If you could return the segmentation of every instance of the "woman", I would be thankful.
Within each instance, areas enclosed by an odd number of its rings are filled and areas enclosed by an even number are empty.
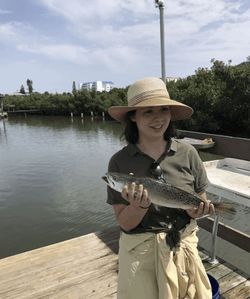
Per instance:
[[[186,298],[207,299],[212,297],[210,284],[198,253],[196,231],[198,230],[195,218],[214,213],[214,206],[208,202],[200,204],[199,209],[182,210],[157,206],[151,203],[146,189],[141,185],[138,187],[134,183],[124,186],[121,194],[108,188],[108,197],[107,202],[112,205],[118,223],[122,231],[119,244],[118,299],[169,299]],[[193,114],[192,108],[176,101],[171,100],[163,81],[157,78],[145,78],[134,83],[127,91],[128,106],[114,106],[109,108],[109,114],[115,119],[125,124],[125,135],[128,145],[113,155],[109,163],[108,171],[117,172],[139,176],[148,176],[168,182],[187,191],[198,193],[202,198],[206,199],[205,191],[208,181],[203,165],[195,149],[190,145],[179,142],[172,138],[172,121],[188,118]]]

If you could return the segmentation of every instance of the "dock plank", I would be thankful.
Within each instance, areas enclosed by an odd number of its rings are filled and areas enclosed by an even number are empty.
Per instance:
[[[221,299],[233,299],[237,298],[238,299],[249,299],[250,297],[250,281],[248,280],[246,280],[246,281],[240,284],[231,290],[228,291],[224,293],[221,297]]]
[[[52,292],[65,289],[78,289],[82,285],[84,290],[88,281],[91,277],[92,285],[108,272],[116,277],[117,265],[117,257],[109,247],[98,237],[94,234],[90,234],[82,237],[59,243],[4,259],[0,261],[0,298],[20,298],[20,295],[26,298],[40,298],[40,293],[45,294],[49,291]],[[29,286],[27,289],[27,282]]]
[[[232,290],[240,284],[247,281],[247,278],[243,276],[236,271],[237,272],[232,272],[218,280],[219,281],[220,289],[221,294],[223,294],[229,291],[230,290]]]
[[[226,275],[227,275],[232,272],[233,272],[233,270],[229,268],[222,264],[219,264],[215,267],[214,267],[207,271],[210,274],[217,280],[218,280]]]
[[[117,253],[118,247],[119,230],[116,228],[102,232],[93,233],[83,236],[23,253],[0,260],[0,298],[9,299],[65,299],[81,299],[91,298],[95,299],[108,298],[116,298],[118,259]],[[237,299],[246,299],[249,293],[249,282],[243,274],[230,267],[223,261],[216,265],[212,265],[207,262],[207,254],[200,250],[200,255],[208,272],[219,280],[221,292],[226,299],[234,298],[233,294],[237,294]]]

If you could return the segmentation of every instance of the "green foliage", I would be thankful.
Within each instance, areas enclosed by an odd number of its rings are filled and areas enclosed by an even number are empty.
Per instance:
[[[76,85],[75,81],[73,81],[72,88],[72,93],[75,94],[77,92]]]
[[[28,81],[26,81],[29,93],[30,95],[33,91],[33,81],[29,79],[26,80]]]
[[[210,69],[204,68],[199,68],[194,75],[177,81],[172,81],[167,83],[168,90],[172,99],[180,101],[190,106],[195,110],[192,118],[184,121],[180,121],[176,124],[176,128],[189,130],[246,137],[250,137],[250,56],[246,61],[236,66],[232,66],[230,60],[227,64],[221,61],[215,60],[211,60],[212,65]],[[38,109],[42,114],[59,115],[68,115],[72,112],[76,115],[84,114],[89,116],[92,110],[95,115],[100,115],[104,112],[106,113],[109,107],[115,105],[122,106],[127,104],[127,88],[115,88],[108,92],[99,92],[83,90],[77,91],[74,87],[74,81],[72,93],[52,94],[46,92],[42,94],[30,92],[30,89],[28,95],[20,96],[5,96],[5,106],[14,107],[17,109]],[[32,85],[32,80],[28,83]]]
[[[23,94],[27,93],[25,91],[25,89],[23,85],[22,84],[20,88],[20,93]]]
[[[166,83],[171,97],[191,106],[194,110],[194,114],[192,118],[178,123],[178,128],[196,131],[234,135],[245,137],[249,137],[250,133],[249,118],[250,120],[250,61],[248,60],[236,66],[231,66],[231,60],[226,65],[223,61],[211,60],[212,65],[211,69],[199,68],[194,75],[177,81]]]

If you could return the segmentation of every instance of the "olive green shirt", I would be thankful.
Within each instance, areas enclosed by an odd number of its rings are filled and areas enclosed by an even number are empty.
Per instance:
[[[157,161],[160,165],[163,171],[163,175],[166,181],[175,186],[183,189],[189,192],[194,192],[199,193],[205,191],[208,184],[208,181],[205,169],[196,149],[192,146],[188,144],[171,138],[171,144],[169,149],[167,148],[161,157]],[[143,177],[147,176],[151,178],[150,170],[152,163],[156,161],[151,157],[140,151],[136,145],[133,144],[129,144],[113,155],[110,160],[108,168],[108,172],[118,172],[126,174],[132,173],[136,176]],[[186,224],[190,222],[190,216],[183,210],[163,207],[152,204],[151,205],[141,222],[136,228],[128,233],[136,233],[148,231],[155,231],[163,229],[167,227],[169,223],[175,223],[178,229],[183,228]],[[107,192],[107,203],[112,204],[123,204],[127,205],[129,204],[126,200],[122,198],[120,193],[108,187]]]

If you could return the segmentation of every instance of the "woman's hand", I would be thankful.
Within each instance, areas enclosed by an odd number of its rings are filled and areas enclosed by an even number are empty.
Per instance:
[[[148,197],[148,193],[146,189],[143,188],[143,185],[137,185],[134,183],[132,183],[132,184],[124,186],[121,194],[123,198],[129,202],[131,206],[132,206],[135,208],[140,208],[145,209],[149,208],[149,207],[151,203]]]
[[[191,218],[198,218],[207,215],[213,215],[215,211],[214,209],[214,205],[212,203],[208,202],[204,203],[205,202],[201,202],[198,208],[194,208],[186,210],[186,211]]]
[[[213,204],[207,199],[206,192],[203,192],[198,195],[200,196],[202,200],[198,208],[194,208],[186,210],[186,211],[191,218],[199,218],[206,215],[212,215],[215,213],[215,209]]]
[[[147,190],[143,188],[143,185],[137,185],[134,183],[124,186],[121,194],[123,198],[130,203],[129,205],[121,204],[117,204],[113,205],[117,221],[124,231],[129,231],[137,227],[140,223],[147,212],[149,207],[151,203],[149,199]]]

